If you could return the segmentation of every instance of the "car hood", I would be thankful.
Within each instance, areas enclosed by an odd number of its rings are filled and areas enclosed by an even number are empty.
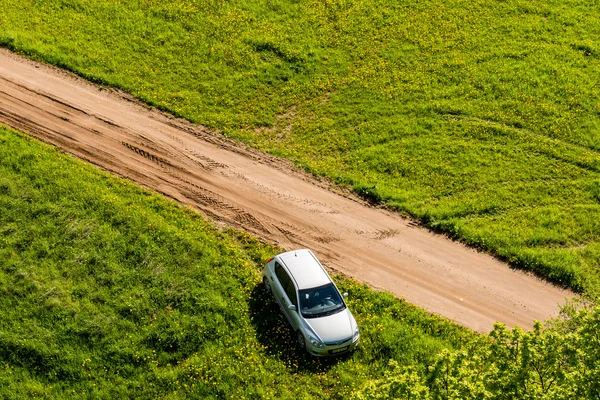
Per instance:
[[[320,340],[326,343],[347,339],[353,335],[355,323],[353,317],[348,308],[335,314],[322,317],[305,319],[306,322],[315,333],[319,336]]]

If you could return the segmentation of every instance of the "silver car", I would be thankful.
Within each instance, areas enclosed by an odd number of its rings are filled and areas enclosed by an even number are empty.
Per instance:
[[[268,260],[263,272],[263,283],[267,291],[272,293],[292,327],[295,333],[297,341],[301,348],[316,356],[338,355],[356,349],[359,339],[359,329],[353,316],[344,301],[348,293],[341,294],[319,261],[310,250],[303,249],[280,254]]]

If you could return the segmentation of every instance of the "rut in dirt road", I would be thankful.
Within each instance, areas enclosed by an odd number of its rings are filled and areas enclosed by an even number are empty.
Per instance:
[[[430,311],[445,316],[477,331],[488,332],[495,321],[530,328],[535,320],[544,320],[558,313],[558,305],[574,294],[521,272],[512,270],[504,263],[426,230],[392,213],[373,207],[351,196],[335,193],[324,184],[297,171],[286,162],[245,148],[196,126],[147,108],[122,93],[98,87],[62,71],[23,59],[5,50],[0,50],[0,122],[33,135],[99,167],[192,206],[213,219],[248,232],[287,249],[311,248],[328,267],[390,292]]]

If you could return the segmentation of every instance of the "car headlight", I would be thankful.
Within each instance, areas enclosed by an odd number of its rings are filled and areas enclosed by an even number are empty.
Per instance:
[[[319,340],[311,336],[309,336],[310,341],[313,347],[321,349],[325,349],[325,345]]]
[[[358,326],[356,326],[354,332],[353,336],[353,340],[356,340],[359,336],[359,330]]]

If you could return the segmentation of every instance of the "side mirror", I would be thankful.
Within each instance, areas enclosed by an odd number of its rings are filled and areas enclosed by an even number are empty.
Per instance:
[[[292,304],[290,305],[288,305],[288,309],[294,311],[296,311],[296,306]]]
[[[346,292],[344,293],[343,294],[343,298],[347,298],[348,297],[348,293]]]

